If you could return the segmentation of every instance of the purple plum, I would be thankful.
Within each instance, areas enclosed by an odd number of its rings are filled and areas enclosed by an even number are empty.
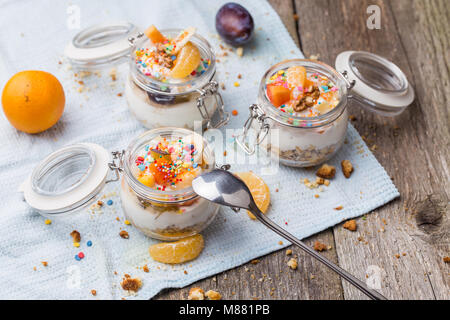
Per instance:
[[[253,36],[254,24],[253,19],[250,13],[242,6],[236,3],[230,2],[222,6],[216,14],[216,30],[223,39],[226,42],[234,46],[240,46],[249,42]]]

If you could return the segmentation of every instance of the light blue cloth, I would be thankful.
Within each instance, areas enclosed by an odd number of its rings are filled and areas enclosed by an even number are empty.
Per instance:
[[[113,199],[113,205],[104,207],[103,213],[90,213],[86,210],[79,214],[63,219],[54,219],[51,225],[44,224],[45,218],[31,211],[16,189],[43,157],[65,145],[80,142],[94,142],[112,151],[125,148],[132,139],[144,130],[129,112],[124,98],[116,95],[124,92],[124,82],[127,72],[127,65],[120,66],[117,81],[113,83],[107,71],[103,71],[101,77],[93,76],[83,79],[86,88],[83,93],[76,92],[79,87],[67,65],[60,63],[64,47],[79,30],[69,29],[67,25],[73,26],[78,12],[82,28],[96,23],[121,20],[131,21],[142,29],[151,23],[162,28],[196,26],[200,34],[209,39],[221,61],[218,65],[218,81],[225,83],[226,90],[222,92],[228,110],[238,109],[239,115],[232,118],[227,128],[239,129],[248,115],[248,106],[256,101],[259,81],[265,71],[273,64],[283,59],[303,57],[277,15],[268,3],[259,0],[245,1],[245,5],[253,15],[256,27],[255,42],[245,49],[242,59],[230,52],[225,58],[214,28],[215,13],[224,1],[76,1],[74,8],[68,1],[41,1],[38,7],[34,1],[1,1],[0,7],[0,88],[16,72],[29,69],[45,70],[57,76],[63,84],[66,94],[66,108],[63,117],[55,127],[40,135],[28,135],[17,131],[10,126],[3,114],[0,117],[0,136],[2,143],[0,158],[0,213],[2,220],[0,227],[0,299],[119,299],[125,295],[118,282],[125,273],[143,279],[143,287],[135,298],[148,299],[164,288],[186,286],[198,280],[240,265],[252,259],[280,249],[289,244],[279,245],[281,238],[242,213],[237,214],[224,208],[212,225],[203,232],[206,246],[199,258],[184,265],[172,267],[153,262],[148,253],[149,246],[157,242],[144,236],[132,227],[124,225],[118,192],[119,184],[111,184],[104,190],[105,200]],[[384,170],[367,148],[354,128],[349,126],[347,142],[330,163],[338,167],[342,159],[350,159],[356,170],[349,181],[339,173],[317,200],[313,195],[319,191],[307,189],[301,182],[304,178],[314,179],[312,171],[281,167],[277,175],[263,176],[271,190],[272,204],[268,216],[302,239],[330,227],[346,219],[363,215],[397,197],[399,193]],[[80,248],[73,247],[70,232],[75,229],[83,235]],[[258,173],[258,165],[233,165],[234,170],[253,170]],[[118,236],[121,228],[129,231],[130,237],[127,241]],[[81,261],[75,261],[74,256],[82,251],[86,257]],[[151,272],[145,273],[139,268],[147,263]],[[230,154],[233,147],[230,139],[226,145]],[[95,298],[89,293],[93,288],[98,292]],[[332,210],[339,205],[345,208],[341,211]],[[93,242],[92,248],[85,245],[88,240]],[[240,87],[232,86],[235,81],[240,81]],[[40,261],[48,261],[48,266],[44,267]],[[223,162],[218,152],[219,164]],[[240,72],[242,79],[236,79]]]

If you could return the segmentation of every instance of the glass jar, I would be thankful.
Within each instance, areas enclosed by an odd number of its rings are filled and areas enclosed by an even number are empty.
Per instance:
[[[393,116],[401,113],[414,99],[414,92],[403,73],[399,68],[387,60],[371,53],[350,51],[341,53],[336,61],[338,71],[324,63],[313,60],[298,59],[283,61],[271,67],[264,75],[260,83],[257,103],[250,107],[250,115],[244,125],[243,131],[236,139],[239,146],[248,154],[253,154],[256,150],[259,144],[281,163],[287,166],[298,167],[308,167],[318,165],[330,159],[341,147],[345,139],[348,123],[348,117],[347,104],[352,100],[371,111],[387,116]],[[303,66],[309,74],[316,74],[327,77],[335,86],[338,90],[339,102],[335,107],[326,113],[310,117],[294,116],[280,110],[271,103],[266,93],[266,84],[269,78],[280,70],[284,70],[293,66]],[[270,138],[276,132],[278,140]]]
[[[81,143],[65,147],[52,153],[36,166],[29,178],[22,184],[21,190],[27,203],[36,211],[44,216],[53,218],[80,212],[98,199],[100,193],[106,184],[112,182],[120,180],[120,196],[125,217],[139,230],[150,237],[162,240],[175,240],[199,233],[213,221],[218,211],[220,206],[197,196],[191,186],[186,188],[174,191],[155,190],[142,184],[136,177],[137,168],[135,162],[138,153],[146,144],[156,137],[175,137],[179,139],[193,135],[196,145],[202,145],[202,172],[207,172],[215,168],[215,160],[214,151],[203,137],[189,130],[181,128],[162,128],[148,131],[139,136],[131,142],[126,150],[112,152],[112,158],[110,153],[99,145],[88,143]]]
[[[182,138],[193,133],[191,131],[178,129],[164,128],[149,131],[130,143],[122,159],[124,174],[121,179],[120,195],[125,216],[135,227],[148,236],[163,240],[174,240],[193,235],[198,233],[211,223],[219,210],[219,206],[200,197],[193,191],[192,187],[180,190],[172,191],[155,190],[140,183],[136,177],[138,170],[134,162],[147,143],[157,137],[173,137]],[[198,140],[203,146],[203,172],[207,172],[213,169],[215,165],[214,153],[212,149],[202,137],[196,134]]]
[[[166,126],[194,129],[194,124],[197,120],[202,123],[203,128],[219,128],[229,121],[229,113],[225,112],[223,101],[218,88],[218,84],[215,80],[216,66],[215,56],[210,45],[206,39],[196,33],[190,41],[196,45],[204,59],[209,62],[209,66],[203,74],[188,81],[167,83],[156,80],[143,74],[139,69],[136,63],[136,49],[150,45],[151,41],[131,23],[119,23],[114,25],[98,25],[87,28],[78,33],[65,49],[65,55],[74,68],[81,70],[96,70],[106,67],[112,67],[127,60],[129,61],[129,72],[125,85],[125,94],[128,105],[131,112],[143,126],[150,129]],[[165,36],[174,37],[180,33],[182,29],[160,30]]]

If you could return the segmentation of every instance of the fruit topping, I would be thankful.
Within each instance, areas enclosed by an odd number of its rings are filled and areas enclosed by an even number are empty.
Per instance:
[[[219,35],[228,43],[235,46],[239,46],[248,43],[252,38],[254,27],[253,19],[250,13],[242,6],[236,3],[227,3],[219,9],[216,15],[216,29]]]
[[[308,92],[305,93],[300,100],[295,106],[294,104],[294,111],[299,112],[316,105],[318,99],[319,99],[320,95],[320,91],[318,87],[313,87],[312,91]]]
[[[198,66],[200,62],[201,58],[200,52],[197,47],[190,42],[188,42],[181,50],[178,55],[175,61],[175,64],[171,71],[171,76],[176,79],[182,79],[186,77],[192,73]]]
[[[250,191],[256,204],[261,211],[261,212],[266,213],[268,209],[270,202],[270,192],[269,188],[262,178],[261,178],[252,172],[242,172],[240,173],[235,173],[236,177],[237,176],[246,184]],[[248,211],[247,212],[250,218],[254,220],[256,219],[254,215]]]
[[[149,26],[144,32],[145,35],[155,44],[164,42],[166,39],[159,31],[154,25]]]
[[[172,54],[178,54],[183,47],[187,44],[195,33],[196,32],[196,28],[192,27],[188,27],[188,28],[184,30],[172,41],[171,42],[172,47],[173,45],[173,49],[171,51]]]
[[[193,260],[199,256],[204,247],[204,240],[201,234],[196,234],[198,235],[191,236],[178,241],[165,243],[161,243],[150,246],[149,251],[151,257],[156,261],[168,264],[178,264]]]
[[[299,87],[304,88],[307,75],[305,67],[301,66],[294,66],[289,68],[288,68],[287,72],[286,72],[288,85],[291,87]]]
[[[279,85],[268,85],[267,88],[267,93],[268,97],[271,102],[275,107],[279,107],[284,104],[290,100],[291,91],[283,86]]]

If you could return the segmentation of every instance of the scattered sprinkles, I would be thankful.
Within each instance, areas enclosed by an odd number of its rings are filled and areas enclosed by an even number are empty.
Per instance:
[[[86,243],[88,247],[91,247],[92,245],[92,241],[88,240],[90,241],[86,241],[88,242]]]
[[[110,206],[113,204],[113,199],[112,201],[111,199],[107,201],[107,205]]]
[[[53,222],[49,219],[46,219],[45,222],[46,225],[49,225]]]

